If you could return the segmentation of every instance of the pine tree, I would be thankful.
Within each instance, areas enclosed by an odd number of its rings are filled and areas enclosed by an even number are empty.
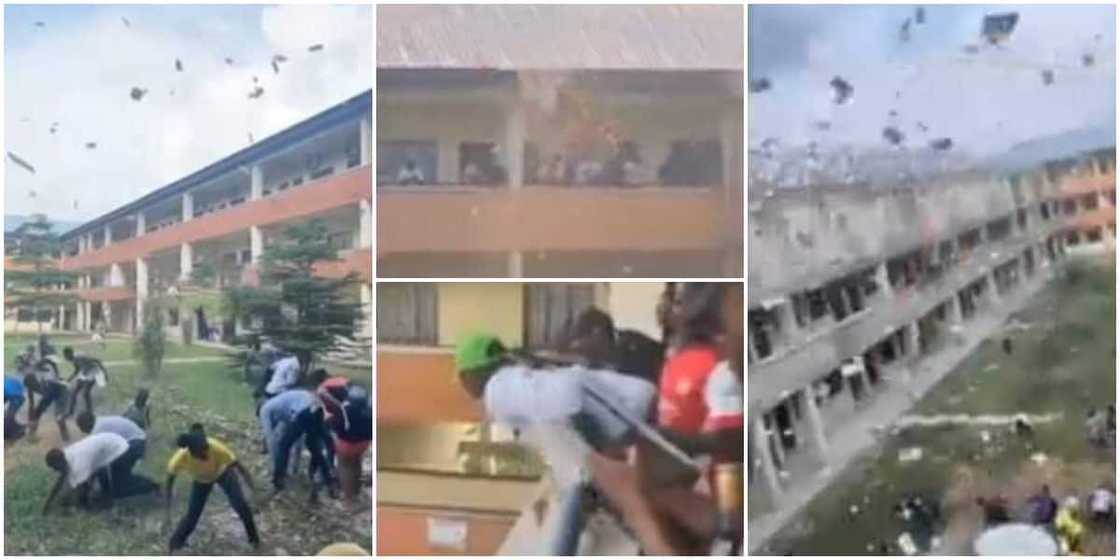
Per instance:
[[[261,255],[260,286],[241,286],[225,291],[226,309],[235,319],[250,319],[259,327],[248,337],[239,337],[239,343],[250,348],[263,339],[282,349],[300,356],[305,369],[316,358],[336,348],[340,337],[352,336],[358,321],[363,315],[359,302],[355,301],[352,291],[360,280],[359,274],[352,272],[340,278],[329,278],[316,274],[316,267],[328,262],[340,260],[337,249],[330,244],[326,224],[320,220],[294,225],[286,230],[284,238],[268,246]]]
[[[62,242],[53,230],[53,225],[44,214],[34,214],[29,221],[21,225],[14,231],[15,247],[11,249],[11,267],[5,271],[7,285],[5,289],[7,304],[18,309],[31,308],[40,333],[42,329],[42,318],[58,307],[76,301],[76,294],[59,288],[72,285],[78,275],[59,269],[59,261],[62,251]]]

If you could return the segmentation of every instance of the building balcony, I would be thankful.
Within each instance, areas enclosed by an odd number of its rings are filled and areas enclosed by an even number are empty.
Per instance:
[[[1093,174],[1071,175],[1062,178],[1059,184],[1059,192],[1066,194],[1090,193],[1105,190],[1111,190],[1115,189],[1115,175],[1114,171],[1110,171],[1102,174]]]
[[[654,187],[648,188],[532,186],[517,189],[456,186],[378,187],[378,256],[399,253],[526,251],[655,251],[724,250],[742,245],[742,189],[719,187]]]
[[[144,235],[114,242],[96,249],[62,259],[61,266],[65,271],[101,267],[145,257],[154,252],[175,248],[182,244],[233,234],[253,226],[262,226],[313,215],[335,208],[371,199],[372,176],[370,166],[358,168],[259,199],[249,201],[149,232]]]
[[[73,291],[81,300],[95,302],[128,301],[136,297],[135,290],[126,286],[101,286],[99,287],[77,289]]]

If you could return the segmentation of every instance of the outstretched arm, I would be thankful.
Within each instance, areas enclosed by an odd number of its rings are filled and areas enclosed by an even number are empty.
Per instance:
[[[65,482],[66,477],[66,473],[61,473],[59,477],[48,496],[44,504],[42,512],[45,516],[50,506],[61,490]]]
[[[172,504],[173,488],[176,476],[173,474],[169,474],[166,480],[165,487],[165,519],[166,523],[170,524],[171,504]]]

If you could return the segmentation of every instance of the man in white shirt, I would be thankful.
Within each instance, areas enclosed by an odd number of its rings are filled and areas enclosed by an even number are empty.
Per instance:
[[[102,433],[89,436],[62,449],[52,448],[46,455],[46,464],[60,474],[44,505],[43,512],[47,512],[51,504],[61,490],[64,484],[73,492],[77,493],[80,505],[89,507],[89,495],[92,478],[96,476],[104,494],[111,501],[113,496],[111,480],[109,473],[110,465],[128,451],[128,442],[117,433]]]
[[[271,378],[265,388],[266,398],[271,398],[293,387],[298,383],[301,370],[300,360],[294,355],[280,359],[271,365],[272,373]]]
[[[114,497],[121,498],[158,491],[158,485],[152,480],[144,476],[132,473],[133,468],[146,454],[146,433],[134,422],[122,416],[113,415],[97,417],[85,410],[74,421],[83,433],[92,435],[110,433],[118,435],[125,439],[128,444],[127,452],[112,462],[109,473]]]

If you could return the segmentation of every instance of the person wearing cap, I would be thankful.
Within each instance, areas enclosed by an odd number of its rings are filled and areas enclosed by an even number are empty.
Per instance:
[[[372,439],[372,412],[367,389],[357,384],[349,384],[346,397],[341,403],[340,411],[329,419],[329,425],[335,436],[335,451],[337,458],[337,472],[343,500],[353,501],[359,496],[360,480],[362,469],[362,458],[370,446]]]
[[[539,367],[517,357],[506,349],[497,337],[483,333],[465,337],[457,347],[455,359],[460,383],[468,394],[481,401],[490,419],[517,428],[546,424],[569,424],[575,426],[588,444],[597,449],[631,444],[634,436],[628,425],[607,408],[588,395],[588,389],[608,395],[616,406],[643,420],[651,418],[656,389],[650,382],[609,370],[587,368],[583,366]]]
[[[506,349],[497,337],[482,332],[463,338],[456,347],[455,361],[460,383],[468,394],[482,403],[488,419],[514,429],[519,441],[536,450],[547,464],[561,505],[554,511],[563,518],[560,523],[566,530],[558,532],[555,541],[541,544],[549,555],[568,555],[576,553],[571,535],[578,535],[585,529],[578,513],[589,486],[589,460],[600,452],[613,454],[622,448],[631,446],[637,439],[636,431],[614,411],[592,396],[597,394],[632,418],[649,421],[656,399],[656,387],[647,381],[613,371],[574,366],[543,367]]]

